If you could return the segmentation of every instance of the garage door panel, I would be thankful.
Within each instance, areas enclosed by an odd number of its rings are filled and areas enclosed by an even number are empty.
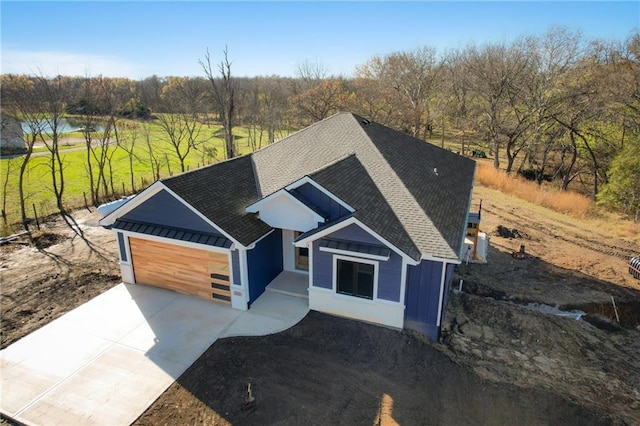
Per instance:
[[[134,270],[134,275],[137,283],[152,285],[179,292],[228,303],[230,299],[229,278],[229,266],[228,255],[223,253],[216,253],[154,241],[135,238],[129,238]]]

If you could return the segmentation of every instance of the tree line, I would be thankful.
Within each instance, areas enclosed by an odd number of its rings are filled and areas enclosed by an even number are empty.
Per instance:
[[[640,33],[634,32],[625,40],[592,40],[560,26],[552,28],[541,36],[526,36],[508,42],[473,44],[441,52],[430,46],[373,57],[357,67],[352,78],[332,74],[322,63],[306,61],[298,65],[296,77],[267,76],[237,77],[232,74],[232,63],[225,48],[220,62],[214,64],[208,51],[200,61],[202,77],[150,77],[137,81],[126,78],[2,75],[0,100],[3,114],[19,117],[31,131],[26,136],[27,149],[19,173],[23,173],[36,140],[43,142],[50,155],[49,167],[53,178],[53,192],[63,213],[64,174],[55,122],[69,113],[82,119],[86,144],[86,160],[92,203],[97,203],[114,188],[109,179],[110,157],[117,148],[130,154],[132,188],[134,144],[141,139],[152,150],[151,136],[134,130],[124,133],[121,119],[153,120],[161,127],[184,171],[184,160],[208,135],[210,123],[220,124],[225,153],[209,152],[210,157],[233,158],[238,152],[232,129],[240,125],[248,130],[247,142],[253,150],[274,141],[290,130],[301,128],[345,109],[401,131],[466,154],[475,146],[489,151],[495,167],[539,182],[552,181],[564,190],[578,190],[613,209],[625,212],[638,220],[640,212]],[[40,128],[44,119],[51,121],[52,134],[47,134]],[[149,165],[159,178],[158,162],[150,154]],[[101,132],[90,132],[97,124],[105,129]],[[27,215],[22,205],[23,221]]]

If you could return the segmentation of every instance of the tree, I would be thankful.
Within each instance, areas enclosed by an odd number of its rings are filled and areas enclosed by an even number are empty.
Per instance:
[[[525,113],[519,109],[521,81],[529,67],[528,59],[524,52],[517,43],[510,45],[504,44],[488,44],[479,49],[472,47],[468,48],[465,54],[465,70],[468,76],[467,82],[474,93],[474,102],[470,105],[475,121],[476,128],[484,133],[494,156],[494,167],[499,168],[500,164],[500,149],[504,144],[505,138],[512,147],[516,143],[526,125]],[[512,157],[509,165],[513,164]]]
[[[611,164],[608,181],[598,195],[598,201],[608,207],[616,209],[632,215],[636,223],[640,218],[640,157],[638,154],[640,151],[640,137],[636,136],[627,142],[624,149],[615,157]]]
[[[124,134],[118,131],[116,141],[118,148],[119,148],[127,153],[129,169],[130,184],[132,192],[136,191],[134,172],[134,159],[138,158],[135,152],[136,143],[138,139],[138,127],[135,123],[134,125],[129,126],[128,132],[124,133]]]
[[[49,132],[39,132],[40,139],[49,152],[49,170],[52,180],[52,189],[58,210],[65,223],[77,234],[82,236],[83,232],[74,219],[66,210],[63,199],[65,190],[64,161],[60,153],[61,123],[66,105],[66,101],[71,95],[68,90],[70,86],[67,78],[60,76],[49,79],[42,75],[35,77],[35,83],[38,96],[42,103],[41,110],[47,111],[44,121]]]
[[[192,149],[197,149],[197,145],[202,144],[199,140],[202,126],[192,115],[184,113],[173,113],[171,114],[160,114],[158,117],[158,124],[167,136],[171,148],[171,152],[179,161],[182,173],[186,171],[185,161]]]
[[[235,120],[236,85],[231,73],[231,64],[228,59],[228,52],[226,46],[223,52],[224,57],[218,66],[218,70],[221,78],[217,78],[212,68],[210,55],[208,49],[204,61],[200,60],[199,62],[209,83],[209,98],[214,110],[217,110],[219,118],[222,123],[224,136],[226,159],[234,158],[237,154],[237,148],[234,141],[233,132]]]
[[[425,46],[411,51],[395,52],[381,58],[376,56],[358,68],[356,73],[358,86],[367,90],[358,93],[362,105],[368,110],[381,117],[383,123],[411,134],[416,137],[426,138],[431,132],[433,125],[433,104],[435,100],[435,93],[440,81],[440,67],[436,59],[436,48]]]
[[[322,120],[338,112],[348,103],[349,93],[346,83],[343,79],[337,78],[321,81],[316,85],[291,97],[289,101],[293,109],[292,113],[297,115],[300,125],[308,125],[314,122]]]
[[[39,95],[33,80],[24,75],[18,76],[9,74],[0,76],[0,101],[2,105],[3,114],[20,118],[27,130],[24,135],[26,148],[19,167],[18,180],[18,187],[21,221],[25,229],[28,230],[28,220],[25,206],[27,197],[24,183],[26,170],[33,153],[34,147],[43,130],[45,115],[41,108]]]

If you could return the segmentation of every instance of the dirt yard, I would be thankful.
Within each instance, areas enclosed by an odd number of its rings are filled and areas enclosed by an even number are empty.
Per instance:
[[[74,233],[59,219],[42,225],[42,229],[33,233],[35,245],[31,244],[26,236],[1,247],[0,259],[1,287],[0,307],[2,314],[2,320],[0,324],[0,348],[4,348],[24,336],[89,300],[120,282],[119,269],[113,234],[98,226],[96,214],[82,210],[73,214],[84,233],[84,239]]]
[[[640,282],[627,274],[627,256],[640,253],[637,235],[624,239],[591,221],[581,221],[543,209],[480,186],[473,196],[483,200],[482,230],[492,235],[489,263],[458,266],[454,286],[463,278],[463,291],[450,294],[441,343],[434,344],[414,335],[311,312],[301,323],[286,332],[266,337],[222,339],[216,343],[136,421],[138,425],[180,424],[640,424]],[[85,211],[75,214],[93,248],[59,224],[49,225],[38,238],[40,249],[20,243],[2,247],[2,348],[117,283],[119,274],[114,237],[97,226],[96,216]],[[581,321],[547,313],[559,310],[585,312]],[[523,243],[529,256],[520,260],[511,256]],[[246,404],[247,383],[251,383],[255,402]],[[616,321],[610,296],[614,297],[621,321]]]

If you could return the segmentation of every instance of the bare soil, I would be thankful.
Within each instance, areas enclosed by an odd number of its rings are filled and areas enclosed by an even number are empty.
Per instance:
[[[0,348],[4,348],[19,339],[89,300],[120,282],[119,270],[115,250],[115,240],[112,233],[98,226],[96,214],[85,210],[74,213],[85,237],[77,235],[58,219],[43,224],[40,231],[34,231],[31,239],[25,236],[0,247],[1,275],[0,309],[2,313],[2,320],[0,324]]]
[[[312,312],[301,323],[282,333],[265,337],[223,339],[216,342],[137,420],[136,424],[558,424],[640,424],[640,282],[627,273],[628,256],[639,254],[638,238],[626,240],[599,229],[592,222],[576,220],[479,186],[473,196],[484,201],[481,228],[492,236],[488,263],[458,266],[453,288],[463,279],[462,292],[451,291],[440,344],[434,344],[419,336]],[[1,328],[2,348],[120,281],[113,234],[97,226],[97,217],[84,211],[75,214],[89,244],[55,221],[37,237],[39,249],[23,241],[2,247]],[[550,314],[553,309],[584,311],[581,321]],[[510,255],[524,244],[527,257],[518,260]],[[247,387],[250,382],[254,401],[247,402]],[[617,305],[620,322],[615,317],[611,296]]]

